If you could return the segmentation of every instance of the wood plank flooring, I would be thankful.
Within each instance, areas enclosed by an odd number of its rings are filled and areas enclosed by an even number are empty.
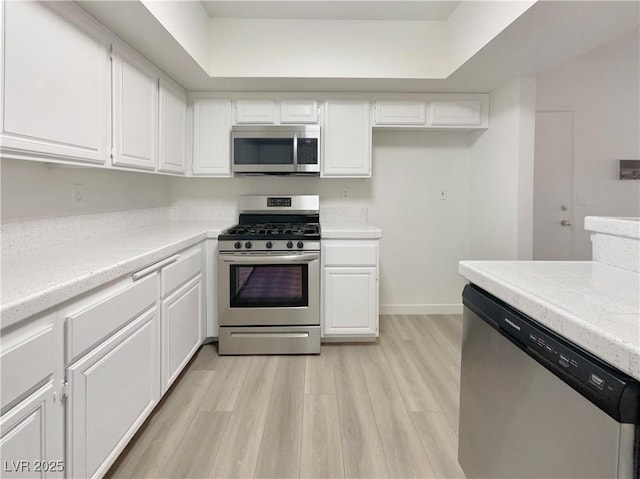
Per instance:
[[[381,316],[379,341],[374,344],[323,344],[321,356],[218,356],[214,345],[204,345],[187,369],[107,474],[111,478],[465,478],[457,460],[458,403],[462,322],[458,315],[418,316]]]

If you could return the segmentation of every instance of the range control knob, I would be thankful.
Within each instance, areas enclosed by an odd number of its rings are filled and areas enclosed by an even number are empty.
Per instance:
[[[290,249],[293,248],[293,243],[292,241],[288,241],[286,246]]]
[[[267,249],[271,249],[273,245],[271,241],[267,241],[265,245]]]
[[[242,245],[240,241],[236,241],[234,244],[234,248],[236,249],[240,249]]]
[[[245,248],[247,249],[251,249],[252,247],[252,245],[250,241],[246,241],[248,242],[245,242]]]
[[[304,245],[302,241],[298,241],[297,244],[297,248],[302,249]]]

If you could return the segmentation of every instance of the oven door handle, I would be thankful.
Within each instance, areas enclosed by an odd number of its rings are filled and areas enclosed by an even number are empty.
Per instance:
[[[259,255],[251,254],[247,255],[229,254],[220,253],[220,256],[225,263],[308,263],[314,261],[319,260],[319,253],[288,254],[284,255],[272,254],[274,255]]]

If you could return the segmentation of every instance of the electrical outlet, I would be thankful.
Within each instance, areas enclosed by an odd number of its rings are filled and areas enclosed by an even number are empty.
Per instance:
[[[346,188],[344,188],[342,193],[342,197],[346,199],[347,198],[349,198],[349,190]]]
[[[73,185],[72,188],[72,205],[75,206],[79,206],[83,204],[83,189],[82,185]]]
[[[447,198],[447,194],[446,189],[442,188],[441,190],[440,188],[439,199],[442,200],[446,200]]]

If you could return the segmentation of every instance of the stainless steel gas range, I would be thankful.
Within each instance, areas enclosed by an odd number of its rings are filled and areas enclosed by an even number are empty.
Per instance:
[[[293,196],[241,196],[239,200],[239,224],[219,234],[218,273],[219,350],[220,355],[247,354],[316,354],[320,352],[320,246],[319,197],[312,195]]]

